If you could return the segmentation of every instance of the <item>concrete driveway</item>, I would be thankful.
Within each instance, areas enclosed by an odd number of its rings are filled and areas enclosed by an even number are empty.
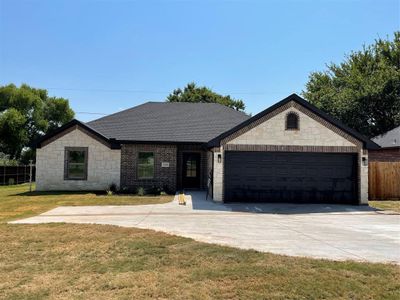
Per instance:
[[[12,222],[20,224],[33,224],[55,222],[107,224],[156,230],[191,238],[200,241],[281,254],[338,260],[353,260],[377,262],[392,262],[400,264],[400,215],[383,213],[368,207],[333,205],[258,204],[219,204],[205,200],[205,192],[191,192],[186,195],[187,206],[178,205],[176,196],[174,201],[166,204],[131,206],[99,206],[59,207],[38,216]]]

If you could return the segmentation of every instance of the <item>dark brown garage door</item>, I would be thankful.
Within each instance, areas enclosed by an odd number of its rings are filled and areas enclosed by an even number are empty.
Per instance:
[[[305,203],[328,203],[357,204],[357,188],[356,155],[352,154],[273,152],[245,152],[225,151],[224,188],[224,201],[229,202],[282,202]]]

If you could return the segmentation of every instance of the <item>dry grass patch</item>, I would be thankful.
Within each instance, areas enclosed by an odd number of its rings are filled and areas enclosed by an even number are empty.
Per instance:
[[[0,252],[0,294],[9,299],[40,298],[46,297],[67,299],[74,298],[87,298],[96,299],[119,298],[141,299],[149,298],[198,299],[266,299],[322,299],[326,298],[359,299],[400,299],[400,272],[398,266],[391,265],[350,262],[338,262],[290,257],[201,243],[189,239],[152,231],[103,225],[82,225],[62,224],[40,225],[8,225],[2,224],[0,230],[2,245]]]
[[[105,205],[133,205],[154,204],[165,203],[173,200],[173,196],[143,196],[121,195],[115,195],[109,196],[86,192],[35,192],[29,193],[29,186],[25,184],[21,185],[7,186],[0,187],[0,223],[16,219],[20,219],[39,214],[59,206]]]
[[[379,209],[386,210],[394,211],[400,213],[400,200],[395,201],[397,200],[392,201],[388,200],[383,200],[379,201],[369,201],[368,204],[372,207]]]
[[[85,193],[26,193],[28,186],[0,187],[0,298],[11,299],[108,299],[112,298],[133,299],[300,299],[400,299],[400,269],[396,265],[350,262],[339,262],[282,256],[202,243],[189,239],[147,230],[101,225],[49,224],[35,225],[7,225],[5,221],[29,216],[40,213],[60,205],[88,205],[165,203],[172,200],[171,196],[162,197],[102,196]]]

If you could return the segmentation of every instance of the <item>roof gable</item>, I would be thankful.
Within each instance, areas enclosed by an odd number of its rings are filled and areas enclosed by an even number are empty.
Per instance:
[[[223,133],[208,143],[207,147],[216,147],[220,146],[223,142],[231,136],[239,134],[242,131],[255,126],[261,121],[264,116],[271,115],[285,108],[286,105],[292,101],[305,108],[310,111],[318,117],[344,132],[350,136],[363,143],[363,146],[368,149],[378,149],[379,146],[364,136],[335,119],[307,101],[300,97],[296,94],[293,94],[275,104],[265,110],[227,131]]]
[[[117,144],[114,139],[111,139],[106,137],[89,126],[75,119],[74,119],[50,133],[42,137],[36,141],[33,146],[37,148],[40,148],[46,145],[68,133],[76,129],[78,129],[82,131],[88,135],[93,138],[112,149],[120,149],[120,145]]]

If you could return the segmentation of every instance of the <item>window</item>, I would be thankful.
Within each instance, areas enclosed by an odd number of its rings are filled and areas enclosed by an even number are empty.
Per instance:
[[[299,128],[299,118],[297,114],[293,112],[291,112],[287,114],[286,119],[286,130],[298,130]]]
[[[64,179],[69,180],[87,180],[87,170],[88,152],[88,148],[82,147],[66,147],[65,150],[65,160],[64,175]]]
[[[150,179],[154,177],[154,153],[152,152],[139,152],[138,161],[138,178],[141,179]]]
[[[186,162],[186,177],[197,177],[197,161],[194,159],[188,159]]]

